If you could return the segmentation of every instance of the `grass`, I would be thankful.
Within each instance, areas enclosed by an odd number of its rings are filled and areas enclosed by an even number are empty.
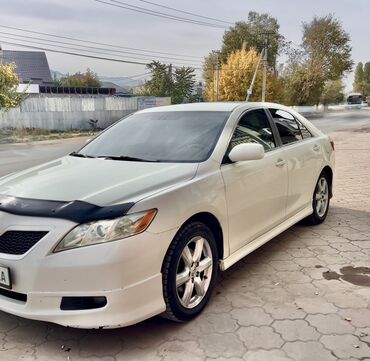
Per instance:
[[[50,131],[46,129],[28,129],[30,128],[18,129],[7,128],[5,129],[0,129],[0,144],[19,143],[39,141],[48,140],[55,140],[83,136],[92,136],[98,133],[98,131],[87,130],[85,131],[81,130],[59,131]]]

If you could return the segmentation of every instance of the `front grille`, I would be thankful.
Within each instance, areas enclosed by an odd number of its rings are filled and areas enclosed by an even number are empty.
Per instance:
[[[25,253],[44,237],[48,232],[44,231],[8,231],[0,236],[0,253],[15,255],[21,255]]]

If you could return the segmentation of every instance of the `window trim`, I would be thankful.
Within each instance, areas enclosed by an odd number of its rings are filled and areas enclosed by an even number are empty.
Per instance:
[[[225,153],[222,159],[221,165],[233,163],[234,162],[231,162],[228,156],[228,151],[231,141],[233,135],[241,119],[248,113],[252,111],[261,110],[265,112],[267,119],[271,129],[275,144],[275,147],[266,151],[265,149],[265,153],[269,153],[279,148],[281,144],[281,140],[282,139],[278,138],[277,139],[278,131],[275,124],[271,121],[272,117],[269,113],[267,108],[265,107],[253,107],[255,108],[251,108],[247,109],[241,113],[234,125],[233,129],[229,137],[226,148]]]

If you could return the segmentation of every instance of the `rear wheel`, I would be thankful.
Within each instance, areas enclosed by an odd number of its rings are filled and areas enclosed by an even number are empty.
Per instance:
[[[317,182],[313,196],[313,202],[312,200],[313,209],[313,213],[308,217],[306,219],[307,222],[314,225],[322,223],[326,218],[329,209],[330,199],[330,186],[329,180],[326,174],[321,174]]]
[[[185,321],[194,317],[200,313],[206,305],[215,286],[218,270],[218,255],[216,242],[213,234],[207,226],[199,222],[194,222],[187,225],[177,233],[166,255],[162,268],[164,297],[166,304],[166,308],[165,317],[176,321]]]

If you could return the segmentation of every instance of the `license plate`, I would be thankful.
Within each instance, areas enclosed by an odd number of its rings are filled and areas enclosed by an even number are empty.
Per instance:
[[[9,268],[1,266],[0,267],[0,287],[2,287],[10,289],[12,288],[11,281],[10,273]]]

